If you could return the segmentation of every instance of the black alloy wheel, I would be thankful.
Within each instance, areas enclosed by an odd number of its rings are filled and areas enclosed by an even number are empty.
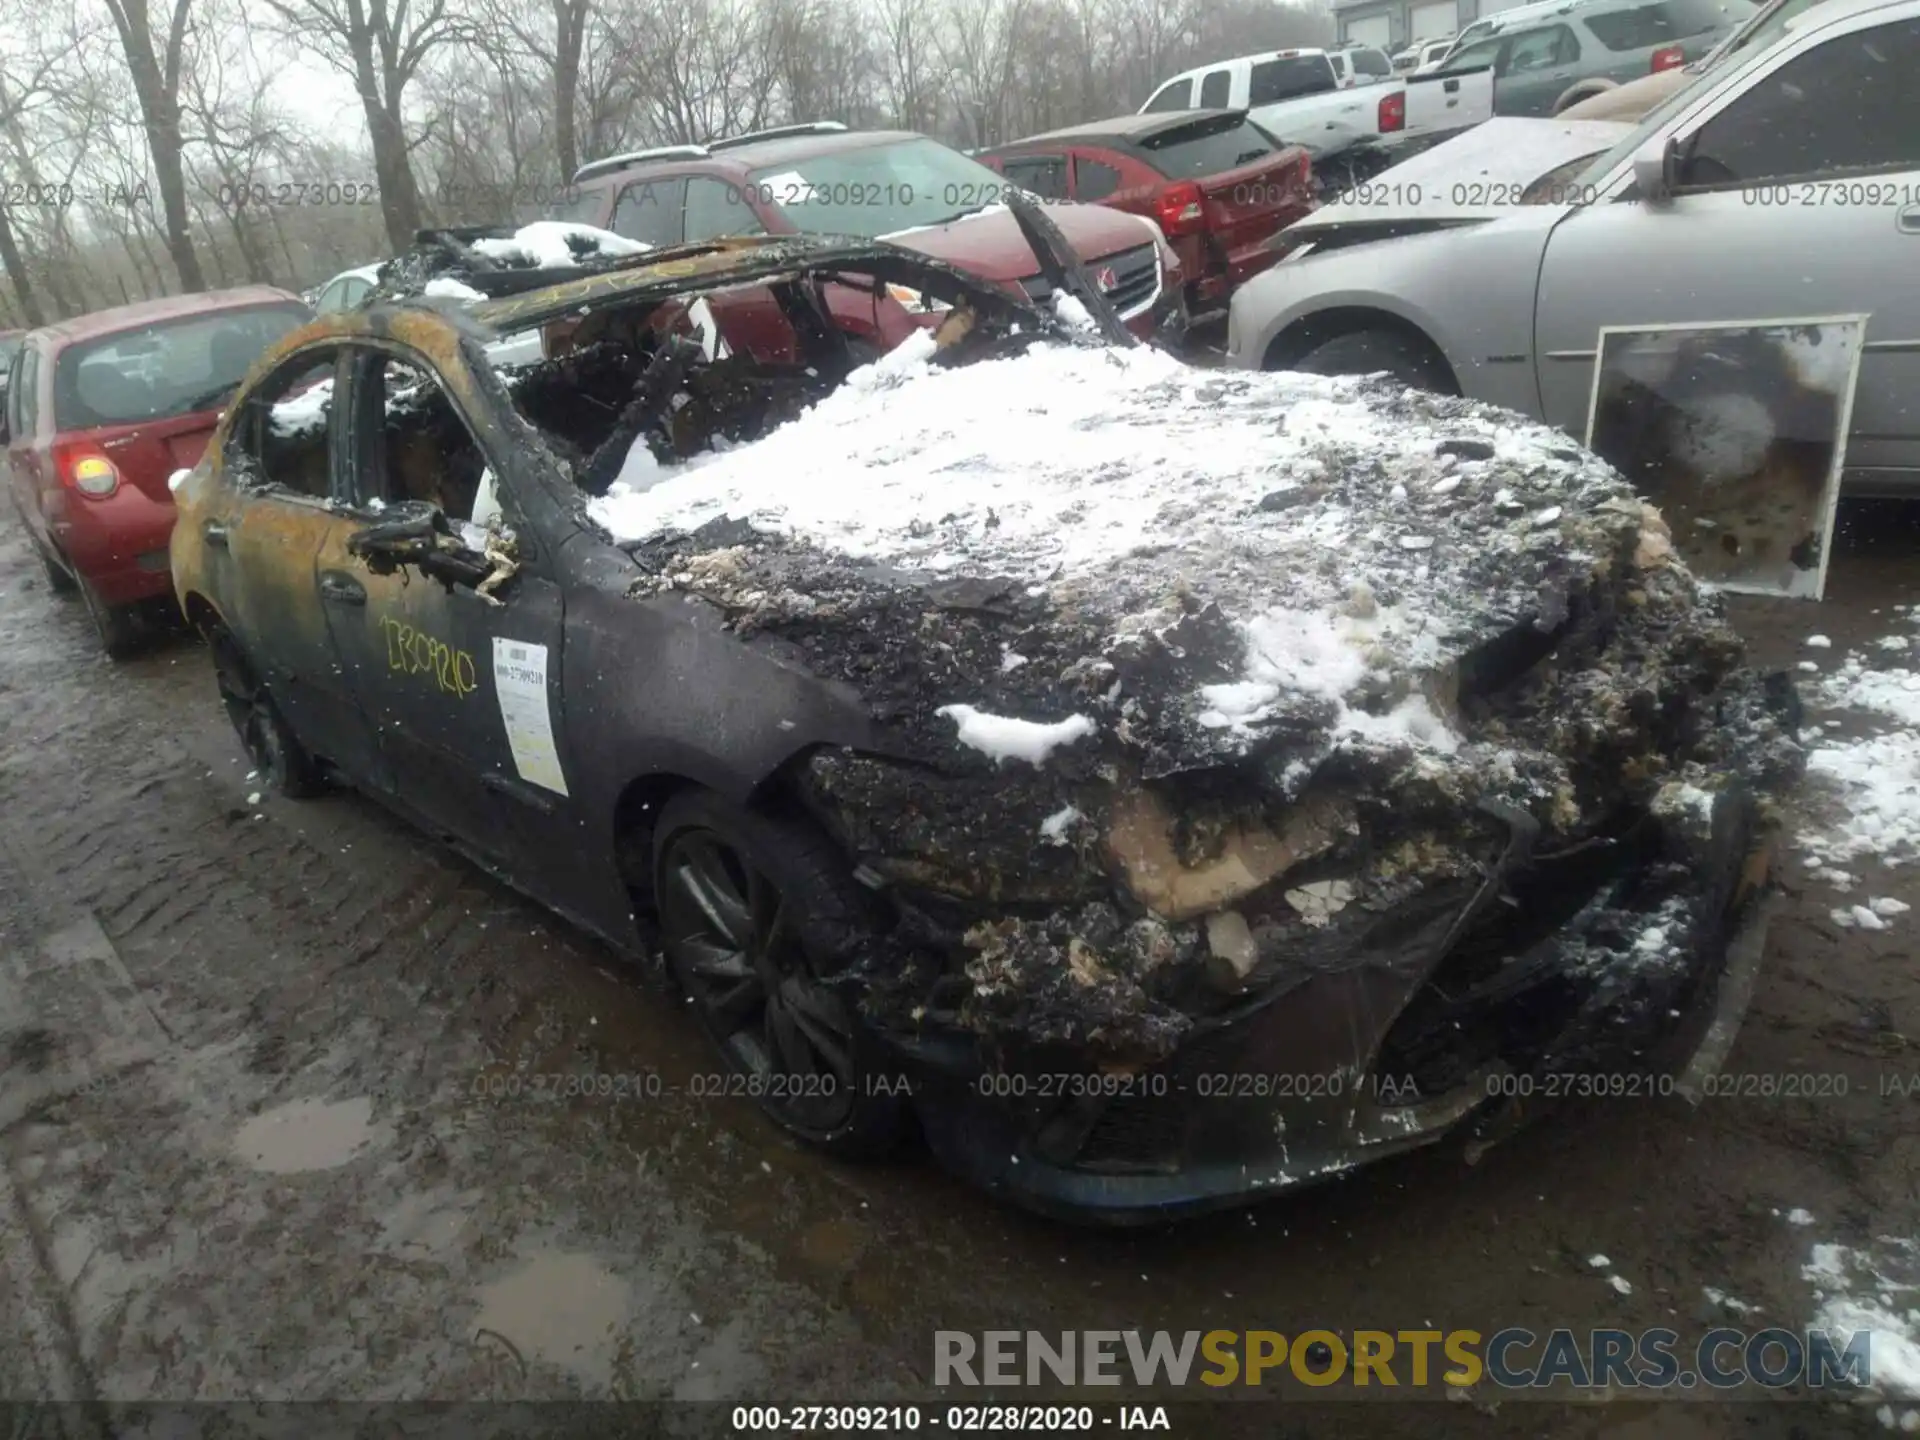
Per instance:
[[[754,1100],[776,1123],[803,1140],[842,1155],[871,1154],[891,1148],[901,1129],[904,1103],[873,1083],[868,1066],[869,1041],[847,1000],[826,981],[808,940],[825,928],[839,934],[856,933],[840,862],[817,836],[766,817],[737,810],[704,791],[677,796],[663,811],[655,836],[654,893],[660,937],[670,969],[738,1080],[732,1092]]]
[[[213,631],[209,636],[220,699],[251,761],[268,788],[290,798],[305,798],[318,794],[324,787],[316,764],[285,723],[264,686],[255,677],[231,637],[223,631]]]

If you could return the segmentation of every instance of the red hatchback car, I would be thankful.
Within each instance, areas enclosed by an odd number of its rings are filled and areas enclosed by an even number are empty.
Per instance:
[[[12,361],[0,423],[10,493],[56,591],[80,593],[109,655],[124,655],[140,636],[136,611],[145,602],[172,596],[168,547],[174,516],[170,476],[197,463],[226,401],[267,346],[314,316],[310,307],[295,295],[272,287],[255,286],[168,298],[104,310],[28,332]]]
[[[977,159],[1044,198],[1098,204],[1155,220],[1177,255],[1186,281],[1186,306],[1196,321],[1223,310],[1233,289],[1280,258],[1273,238],[1314,208],[1311,164],[1306,149],[1280,142],[1246,117],[1244,110],[1195,110],[1127,115],[1033,136],[979,153]]]

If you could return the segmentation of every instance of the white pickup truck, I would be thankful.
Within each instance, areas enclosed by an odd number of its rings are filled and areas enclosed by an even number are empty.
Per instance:
[[[1325,49],[1292,49],[1244,56],[1187,71],[1160,85],[1139,113],[1195,109],[1245,109],[1253,121],[1280,140],[1305,147],[1316,160],[1372,141],[1438,135],[1477,125],[1493,115],[1493,78],[1491,68],[1444,75],[1386,77],[1377,82],[1343,90]]]

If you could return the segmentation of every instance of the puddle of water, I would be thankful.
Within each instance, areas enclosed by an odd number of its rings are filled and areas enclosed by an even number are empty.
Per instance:
[[[375,1139],[371,1097],[359,1097],[344,1101],[297,1100],[267,1111],[247,1121],[235,1138],[234,1149],[243,1162],[258,1170],[279,1174],[336,1168],[353,1160]]]
[[[601,1388],[610,1383],[617,1328],[628,1319],[631,1298],[627,1282],[605,1270],[590,1256],[575,1252],[554,1252],[530,1259],[513,1273],[481,1289],[476,1329],[502,1335],[527,1359],[537,1359],[562,1367]]]

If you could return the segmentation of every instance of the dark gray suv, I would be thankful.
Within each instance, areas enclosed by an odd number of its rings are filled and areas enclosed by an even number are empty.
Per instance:
[[[1750,0],[1553,0],[1504,11],[1468,26],[1438,69],[1443,74],[1493,68],[1496,115],[1551,116],[1612,86],[1700,59],[1755,12]]]

